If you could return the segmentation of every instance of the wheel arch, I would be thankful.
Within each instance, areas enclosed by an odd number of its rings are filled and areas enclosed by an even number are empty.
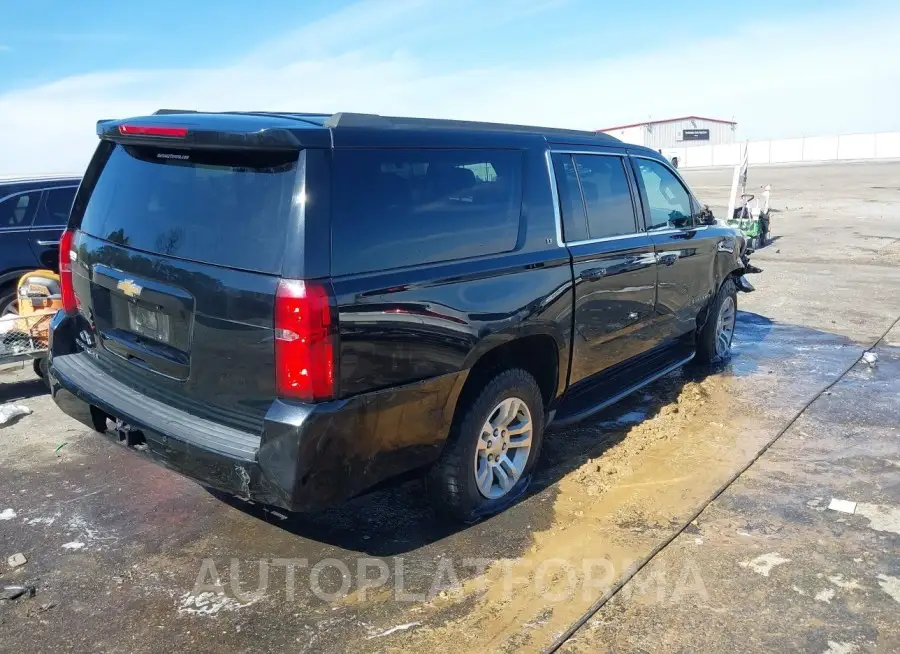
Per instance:
[[[457,406],[464,404],[474,392],[486,383],[492,375],[504,369],[521,368],[530,373],[538,383],[546,408],[564,391],[568,373],[568,347],[564,338],[553,330],[535,328],[527,330],[519,330],[514,333],[498,333],[482,340],[466,359],[465,367],[468,373],[457,402]]]

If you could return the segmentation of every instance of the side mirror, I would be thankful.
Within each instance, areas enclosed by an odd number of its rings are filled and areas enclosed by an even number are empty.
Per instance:
[[[704,204],[701,208],[700,213],[700,219],[702,224],[707,225],[713,225],[717,223],[716,219],[708,205]]]

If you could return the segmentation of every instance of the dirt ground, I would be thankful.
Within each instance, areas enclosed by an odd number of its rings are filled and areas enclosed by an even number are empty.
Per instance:
[[[716,371],[689,369],[672,374],[585,424],[548,433],[533,493],[503,515],[465,529],[448,525],[432,515],[415,480],[367,495],[335,510],[290,517],[217,495],[79,427],[59,413],[28,369],[0,372],[0,400],[24,404],[35,412],[0,430],[0,585],[33,584],[35,596],[0,602],[0,649],[131,652],[288,650],[301,652],[466,651],[730,651],[890,652],[900,649],[900,454],[900,328],[879,342],[874,366],[858,360],[900,315],[900,163],[758,168],[751,171],[752,185],[771,184],[775,242],[755,254],[757,293],[741,296],[733,359]],[[696,171],[685,174],[700,197],[722,216],[731,175],[724,171]],[[28,561],[11,568],[5,559],[18,552]]]

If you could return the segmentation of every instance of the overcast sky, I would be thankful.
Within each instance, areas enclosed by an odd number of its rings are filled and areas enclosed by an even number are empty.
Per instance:
[[[900,130],[900,2],[808,0],[737,2],[647,0],[609,3],[599,0],[376,0],[362,2],[165,0],[132,4],[99,0],[76,3],[0,1],[0,174],[82,171],[96,143],[95,120],[145,114],[162,107],[226,110],[349,111],[503,121],[592,129],[653,118],[698,114],[737,120],[740,139]]]

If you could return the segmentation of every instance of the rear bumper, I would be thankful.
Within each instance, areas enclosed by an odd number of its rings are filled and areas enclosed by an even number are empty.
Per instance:
[[[268,410],[261,435],[242,432],[174,408],[132,390],[104,370],[91,353],[76,348],[71,319],[59,313],[51,325],[50,381],[54,401],[67,414],[92,428],[99,412],[121,420],[141,432],[145,440],[139,451],[156,462],[214,488],[241,497],[293,511],[311,510],[339,503],[384,480],[430,463],[437,458],[448,433],[454,406],[466,374],[462,373],[333,402],[312,405],[275,400]]]

